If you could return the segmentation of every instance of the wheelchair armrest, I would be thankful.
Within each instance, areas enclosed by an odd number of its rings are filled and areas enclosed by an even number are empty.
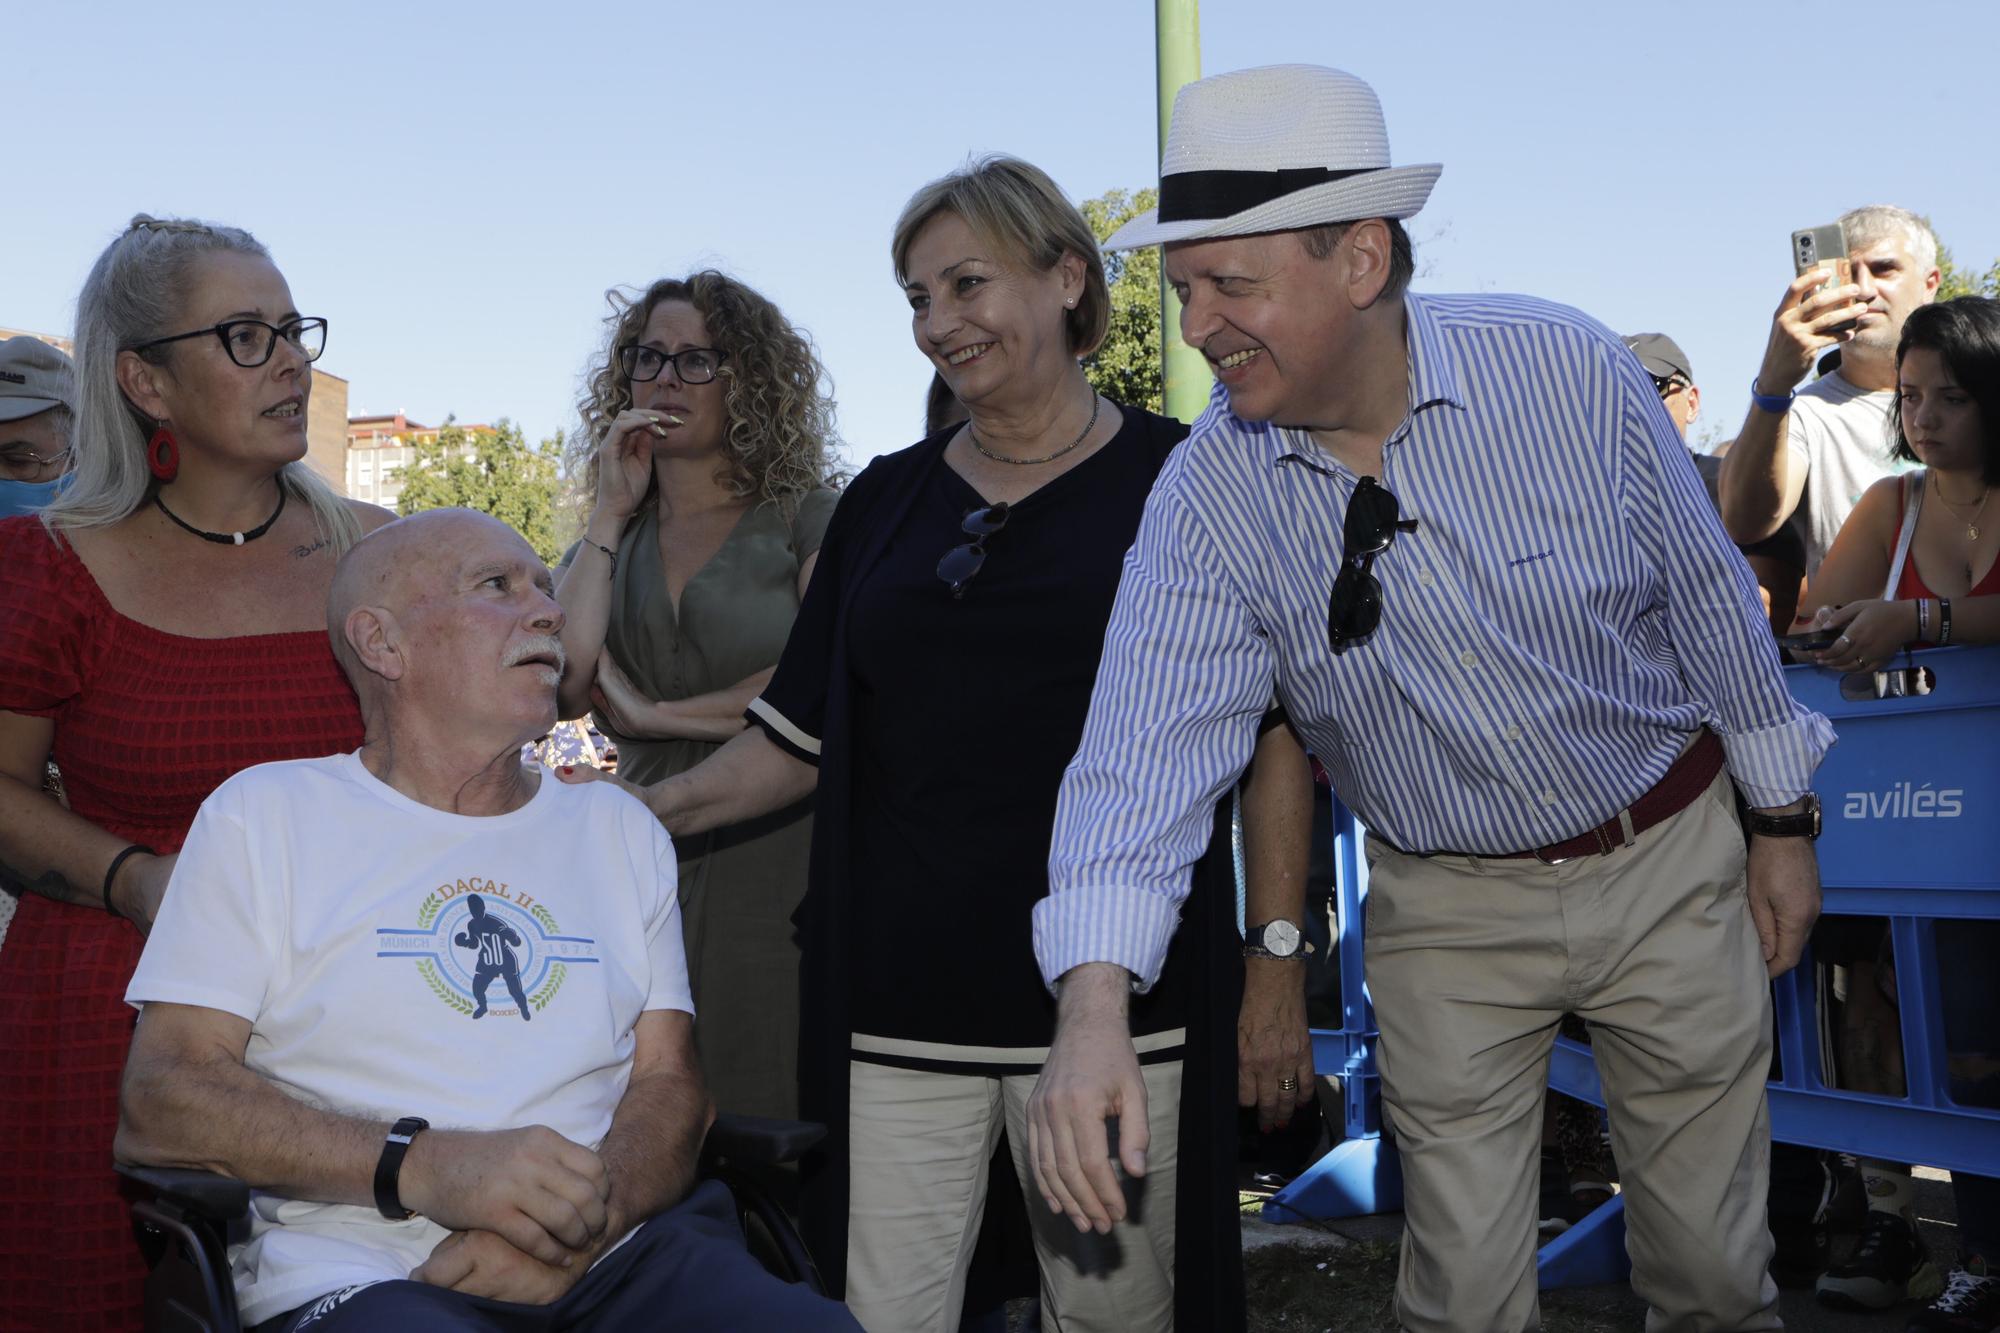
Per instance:
[[[120,1163],[115,1166],[119,1174],[148,1188],[158,1198],[178,1205],[195,1217],[225,1223],[244,1216],[249,1206],[249,1187],[242,1181],[203,1170],[139,1166]]]
[[[825,1136],[826,1126],[816,1123],[727,1113],[719,1115],[709,1129],[703,1147],[704,1159],[724,1158],[741,1165],[768,1166],[796,1160]]]

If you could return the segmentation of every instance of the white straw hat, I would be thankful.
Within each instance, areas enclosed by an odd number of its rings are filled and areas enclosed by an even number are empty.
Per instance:
[[[1132,219],[1104,244],[1106,250],[1129,249],[1175,241],[1292,230],[1375,217],[1403,219],[1420,211],[1443,167],[1437,163],[1393,168],[1379,99],[1367,83],[1342,71],[1311,65],[1277,65],[1220,74],[1185,86],[1176,97],[1160,171],[1160,207]]]

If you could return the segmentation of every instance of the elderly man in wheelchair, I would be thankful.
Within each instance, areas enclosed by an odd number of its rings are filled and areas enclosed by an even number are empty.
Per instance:
[[[127,998],[142,1010],[124,1079],[117,1157],[129,1167],[199,1168],[233,1179],[179,1190],[197,1211],[240,1181],[251,1189],[247,1233],[226,1251],[243,1325],[263,1330],[804,1329],[857,1329],[846,1309],[768,1273],[749,1255],[727,1190],[696,1175],[711,1111],[695,1056],[672,846],[649,811],[609,783],[567,787],[520,765],[519,748],[553,723],[562,619],[545,566],[510,528],[480,514],[437,510],[390,523],[349,550],[337,572],[328,613],[334,649],[361,701],[367,737],[359,752],[247,769],[214,792],[193,826]]]

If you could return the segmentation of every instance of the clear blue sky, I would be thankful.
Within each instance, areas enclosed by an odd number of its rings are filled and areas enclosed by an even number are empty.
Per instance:
[[[0,325],[66,332],[87,266],[134,211],[199,215],[247,226],[271,247],[302,309],[332,322],[324,368],[351,381],[351,411],[519,420],[534,438],[571,424],[576,384],[596,341],[604,288],[716,263],[758,286],[815,337],[833,379],[848,456],[858,461],[916,438],[927,377],[885,255],[892,219],[913,189],[977,151],[1008,150],[1041,164],[1077,198],[1153,182],[1157,169],[1151,5],[1141,0],[1012,0],[1002,5],[763,3],[538,5],[357,1],[326,5],[45,4],[15,7],[1,55],[12,134],[0,196]],[[1415,220],[1421,289],[1526,291],[1579,305],[1619,330],[1664,329],[1685,346],[1707,395],[1704,417],[1731,435],[1789,269],[1787,235],[1862,202],[1897,202],[1929,214],[1962,263],[1982,269],[2000,254],[2000,118],[1990,89],[2000,61],[2000,6],[1985,0],[1631,3],[1336,3],[1331,0],[1207,0],[1201,11],[1204,72],[1291,60],[1337,65],[1370,80],[1383,98],[1395,160],[1446,165],[1428,209]]]

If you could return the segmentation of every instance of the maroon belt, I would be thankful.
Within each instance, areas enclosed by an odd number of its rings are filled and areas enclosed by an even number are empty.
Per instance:
[[[1625,811],[1633,836],[1681,812],[1711,785],[1724,763],[1724,749],[1716,735],[1704,727],[1695,742],[1677,759],[1656,785],[1634,801]],[[1573,838],[1548,846],[1507,854],[1492,859],[1534,858],[1549,863],[1607,853],[1627,843],[1627,834],[1617,816]]]

